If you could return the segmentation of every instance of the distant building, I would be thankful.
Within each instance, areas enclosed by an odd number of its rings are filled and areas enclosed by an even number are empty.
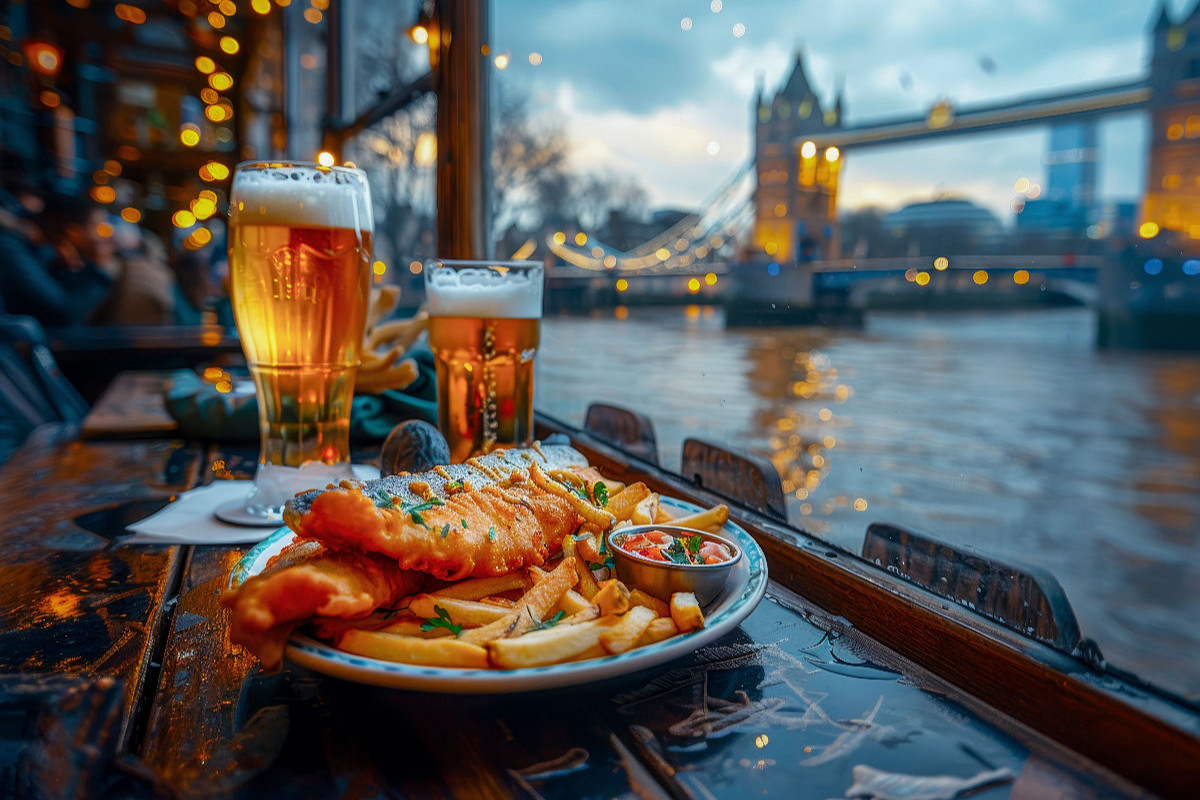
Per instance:
[[[1141,222],[1154,224],[1158,229],[1176,231],[1200,239],[1200,2],[1185,17],[1173,20],[1164,2],[1152,30],[1153,45],[1150,66],[1149,83],[1153,93],[1150,108],[1151,129],[1146,191],[1142,201]]]
[[[1096,119],[1055,124],[1050,129],[1046,161],[1047,165],[1045,187],[1039,198],[1026,201],[1023,209],[1017,216],[1018,231],[1068,235],[1081,235],[1096,216],[1096,176],[1098,156]]]
[[[806,137],[842,127],[843,110],[840,95],[831,109],[824,109],[810,86],[803,67],[802,57],[798,52],[791,76],[772,98],[765,97],[761,85],[756,98],[755,137],[757,176],[755,230],[750,256],[785,262],[837,257],[839,253],[836,214],[837,181],[841,166],[840,154],[836,148],[817,148],[815,144],[803,142]]]
[[[909,255],[945,254],[950,253],[962,254],[976,252],[981,248],[987,248],[999,240],[1003,232],[1000,220],[990,211],[965,199],[943,199],[933,201],[909,204],[884,216],[882,224],[884,231],[892,237],[906,242]]]

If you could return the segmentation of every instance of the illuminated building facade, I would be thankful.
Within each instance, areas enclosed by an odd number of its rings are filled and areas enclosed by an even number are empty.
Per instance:
[[[1174,22],[1164,4],[1152,30],[1153,45],[1149,76],[1149,84],[1153,93],[1150,109],[1151,130],[1146,190],[1141,211],[1142,235],[1148,238],[1160,230],[1173,231],[1200,240],[1200,3],[1185,17]]]
[[[839,257],[836,213],[837,182],[842,162],[838,148],[821,148],[805,139],[842,126],[843,111],[840,94],[832,108],[825,110],[811,88],[805,73],[801,55],[797,54],[793,71],[783,87],[771,98],[765,98],[761,86],[756,99],[755,135],[757,180],[752,258],[766,258],[783,263]]]

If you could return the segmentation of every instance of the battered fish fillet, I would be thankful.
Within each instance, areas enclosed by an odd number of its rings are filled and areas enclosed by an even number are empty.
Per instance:
[[[231,609],[231,641],[244,646],[261,660],[264,668],[273,669],[281,664],[286,642],[295,626],[314,617],[362,618],[381,607],[389,607],[405,596],[419,591],[427,576],[399,568],[393,560],[368,553],[332,552],[315,542],[302,542],[285,549],[262,573],[247,580],[240,587],[225,592],[220,599],[221,604]]]
[[[576,531],[585,518],[579,514],[581,499],[546,477],[546,470],[566,470],[591,476],[595,474],[579,453],[564,445],[553,448],[506,451],[415,475],[392,476],[371,482],[346,481],[325,490],[303,494],[287,503],[283,519],[299,537],[317,540],[335,550],[367,551],[391,557],[401,568],[418,570],[446,580],[502,575],[527,565],[540,565],[561,549],[562,537]]]

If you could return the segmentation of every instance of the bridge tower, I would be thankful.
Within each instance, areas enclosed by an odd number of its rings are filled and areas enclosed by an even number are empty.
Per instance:
[[[819,148],[808,139],[817,139],[820,133],[841,127],[843,109],[840,89],[833,108],[825,110],[810,85],[803,66],[802,54],[798,52],[791,76],[772,98],[765,98],[760,82],[756,100],[755,132],[757,184],[755,196],[755,224],[751,258],[769,258],[781,264],[839,257],[839,238],[836,217],[836,195],[842,157],[836,148]]]
[[[1200,2],[1183,18],[1173,21],[1164,1],[1151,32],[1153,43],[1149,79],[1152,96],[1150,103],[1151,128],[1146,188],[1140,222],[1156,224],[1160,230],[1173,231],[1200,240]]]

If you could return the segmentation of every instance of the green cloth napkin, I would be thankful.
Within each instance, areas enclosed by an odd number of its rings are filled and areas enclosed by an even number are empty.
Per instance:
[[[253,393],[242,394],[217,392],[214,386],[188,370],[181,370],[173,375],[164,399],[167,412],[179,423],[181,435],[185,438],[201,440],[239,442],[257,442],[259,437],[257,400]],[[375,395],[356,396],[353,401],[351,415],[351,440],[361,442],[383,441],[395,426],[406,420],[419,419],[436,424],[437,410],[436,372],[433,355],[427,347],[419,346],[408,353],[418,364],[418,379],[404,390],[391,390]]]

